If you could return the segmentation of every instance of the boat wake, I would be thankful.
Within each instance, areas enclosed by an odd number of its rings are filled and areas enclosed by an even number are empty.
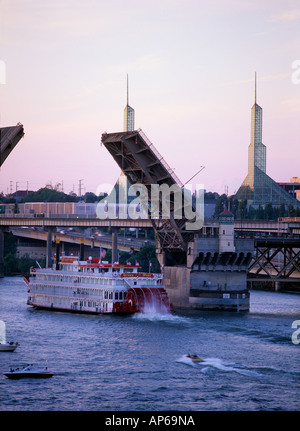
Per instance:
[[[238,373],[242,375],[256,377],[262,376],[262,374],[256,372],[248,369],[245,367],[241,366],[231,363],[226,362],[219,358],[202,358],[204,362],[193,362],[191,358],[189,358],[184,355],[176,361],[197,368],[203,373],[207,373],[213,369],[219,370],[225,372],[233,372]]]
[[[162,321],[173,324],[179,323],[177,324],[188,322],[188,318],[176,315],[175,314],[168,311],[167,309],[163,311],[159,308],[156,307],[155,304],[146,304],[142,312],[136,313],[132,316],[132,318],[143,321],[148,321],[157,322]]]

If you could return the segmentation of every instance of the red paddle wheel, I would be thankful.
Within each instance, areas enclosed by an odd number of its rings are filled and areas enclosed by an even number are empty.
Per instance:
[[[151,288],[143,287],[133,287],[127,290],[127,297],[125,302],[116,302],[114,305],[114,311],[119,313],[126,312],[130,313],[139,312],[143,312],[147,311],[152,310],[159,313],[170,312],[171,308],[167,294],[164,288],[160,287]]]

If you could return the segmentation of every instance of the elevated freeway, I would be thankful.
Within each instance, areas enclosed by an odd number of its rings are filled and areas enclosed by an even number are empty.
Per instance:
[[[152,222],[148,219],[100,219],[96,217],[85,216],[75,216],[72,214],[59,216],[37,217],[22,217],[17,214],[13,216],[0,216],[0,227],[19,227],[23,226],[32,227],[80,227],[84,228],[93,227],[124,228],[131,228],[152,227]]]
[[[44,217],[26,216],[19,214],[10,215],[0,214],[0,227],[19,227],[23,226],[34,227],[49,227],[53,226],[68,227],[81,227],[136,228],[152,228],[153,224],[150,218],[140,217],[136,219],[129,218],[111,218],[101,219],[91,215],[60,214],[56,215],[45,215]],[[282,237],[300,237],[300,217],[287,217],[280,218],[276,221],[260,220],[234,220],[234,229],[237,234],[245,235],[249,234],[258,235],[268,235]],[[218,220],[210,219],[206,219],[199,235],[217,235],[219,226]]]
[[[54,242],[58,239],[61,243],[80,244],[84,244],[84,245],[92,248],[96,247],[97,248],[105,248],[112,249],[112,234],[104,234],[100,236],[92,235],[87,235],[78,233],[68,232],[64,233],[51,231],[51,237],[52,235],[51,241]],[[10,228],[10,230],[14,236],[19,237],[42,241],[48,241],[48,232],[42,229],[34,230],[30,229],[18,228]],[[144,239],[124,238],[119,237],[118,242],[118,250],[123,251],[130,252],[134,250],[138,250],[144,245],[145,241]]]
[[[283,236],[288,236],[292,237],[295,236],[300,238],[300,217],[280,217],[277,221],[261,220],[235,220],[234,227],[235,231],[238,232],[248,234],[248,233],[259,234],[269,234],[269,235],[282,237]]]

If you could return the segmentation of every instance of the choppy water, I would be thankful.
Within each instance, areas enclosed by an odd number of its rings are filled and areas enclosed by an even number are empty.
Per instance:
[[[6,324],[8,341],[17,341],[21,344],[14,353],[0,352],[0,410],[63,410],[80,411],[87,410],[110,411],[114,410],[149,411],[178,410],[182,411],[221,410],[298,410],[300,406],[299,398],[300,392],[299,344],[292,344],[293,321],[300,319],[300,296],[267,292],[251,292],[251,311],[246,314],[211,312],[191,312],[162,315],[152,313],[124,317],[118,316],[95,316],[36,310],[26,305],[26,288],[21,278],[10,278],[0,279],[0,317]],[[28,364],[45,365],[56,374],[52,379],[8,380],[2,373],[12,367]],[[205,362],[196,364],[183,356],[187,353],[197,353]]]

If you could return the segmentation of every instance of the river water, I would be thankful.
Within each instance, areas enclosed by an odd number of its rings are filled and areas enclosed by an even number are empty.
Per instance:
[[[20,277],[7,277],[0,280],[0,319],[6,323],[7,341],[18,341],[20,345],[15,352],[0,352],[0,411],[161,411],[172,410],[183,411],[300,410],[300,372],[298,335],[292,340],[293,322],[300,319],[300,295],[252,291],[250,299],[250,313],[206,312],[178,312],[172,315],[161,315],[154,312],[126,317],[109,315],[96,316],[37,310],[26,305],[26,286]],[[28,364],[45,365],[56,374],[50,379],[9,380],[2,373],[12,367],[22,366]],[[205,360],[202,364],[194,364],[183,356],[187,353],[195,353]]]

